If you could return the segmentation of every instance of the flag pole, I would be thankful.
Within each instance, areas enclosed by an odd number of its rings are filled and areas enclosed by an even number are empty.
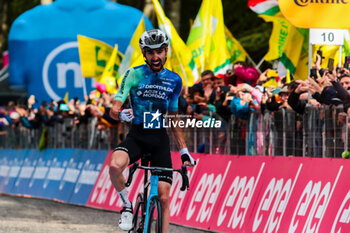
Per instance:
[[[340,44],[339,49],[339,62],[338,66],[341,67],[342,65],[342,47]]]
[[[83,75],[81,75],[82,80],[83,94],[84,94],[83,98],[84,100],[86,95],[87,97],[87,93],[85,79],[83,76]]]
[[[259,64],[260,62],[262,63],[258,65],[260,66],[257,66],[255,62],[251,59],[249,55],[248,54],[247,58],[253,65],[253,66],[257,67],[256,68],[259,72],[260,74],[261,72],[260,67],[261,65],[264,60],[264,57],[262,61],[262,62],[260,60]]]
[[[256,65],[256,67],[260,72],[260,67],[265,60],[264,57],[259,61],[258,65]],[[253,62],[253,64],[254,64],[254,63]]]

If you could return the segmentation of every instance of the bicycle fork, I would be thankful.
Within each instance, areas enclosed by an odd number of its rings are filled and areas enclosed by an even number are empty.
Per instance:
[[[159,177],[151,174],[150,183],[151,188],[150,189],[150,193],[147,202],[146,215],[145,219],[144,232],[146,232],[148,228],[148,224],[151,224],[148,221],[149,217],[150,205],[151,200],[154,196],[158,196],[158,183]]]

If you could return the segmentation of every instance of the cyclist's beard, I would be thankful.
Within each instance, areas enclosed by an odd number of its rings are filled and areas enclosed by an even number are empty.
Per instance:
[[[166,58],[165,56],[164,61],[161,59],[159,59],[154,61],[150,61],[150,63],[145,57],[145,62],[147,63],[149,67],[153,72],[158,73],[163,70],[165,62],[166,62],[167,56]]]

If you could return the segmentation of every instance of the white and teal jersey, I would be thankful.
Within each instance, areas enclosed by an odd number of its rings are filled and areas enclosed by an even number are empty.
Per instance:
[[[157,111],[163,115],[169,110],[175,112],[178,110],[178,97],[182,88],[182,81],[179,75],[165,68],[160,73],[155,73],[149,69],[147,64],[128,69],[124,76],[118,92],[115,97],[115,100],[120,100],[123,104],[129,93],[134,116],[133,124],[143,124],[144,116],[145,111],[153,113]]]

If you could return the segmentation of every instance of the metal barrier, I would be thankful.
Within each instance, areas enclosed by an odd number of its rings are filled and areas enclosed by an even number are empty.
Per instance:
[[[251,155],[280,155],[287,156],[291,155],[296,156],[321,157],[341,157],[342,152],[347,150],[349,137],[348,119],[342,108],[334,108],[327,106],[318,107],[307,106],[305,113],[301,116],[297,114],[292,110],[288,109],[282,109],[279,111],[271,113],[267,113],[263,115],[257,112],[252,113],[248,122],[249,134],[253,134],[254,140],[247,138],[247,146],[248,150],[246,154]],[[261,145],[264,141],[264,146]],[[256,148],[256,151],[252,150]]]
[[[290,109],[282,109],[276,112],[267,112],[263,114],[259,112],[252,112],[248,120],[242,120],[232,116],[228,123],[216,116],[215,118],[223,123],[221,128],[184,128],[183,133],[187,144],[190,151],[203,153],[218,154],[287,156],[330,157],[341,157],[341,153],[349,147],[349,137],[348,118],[341,108],[335,108],[324,106],[317,108],[308,105],[304,115],[299,115]],[[57,122],[52,126],[48,126],[37,129],[27,129],[20,125],[15,127],[4,127],[0,133],[0,148],[39,148],[40,143],[49,148],[74,148],[111,150],[126,137],[129,125],[121,122],[116,128],[105,128],[101,130],[96,127],[98,123],[97,118],[90,118],[87,124],[75,124],[73,119],[67,118],[61,123]],[[178,151],[173,135],[169,131],[171,151]],[[46,127],[47,133],[43,132]]]

